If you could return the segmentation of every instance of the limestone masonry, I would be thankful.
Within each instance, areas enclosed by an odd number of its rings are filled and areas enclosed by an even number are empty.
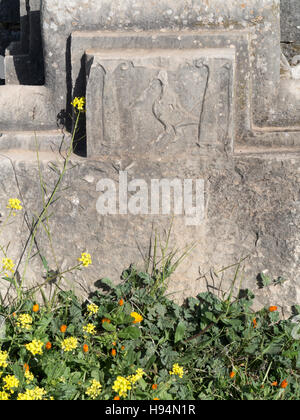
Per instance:
[[[205,218],[199,226],[184,225],[184,214],[175,216],[171,243],[180,248],[196,241],[197,246],[174,275],[170,287],[180,298],[196,294],[208,286],[227,288],[234,272],[230,269],[217,276],[213,273],[248,256],[243,263],[242,288],[258,289],[256,276],[265,269],[271,277],[282,276],[286,281],[281,285],[258,290],[258,305],[277,304],[287,313],[294,304],[300,304],[300,52],[300,0],[61,0],[0,0],[0,55],[0,77],[5,83],[0,88],[0,201],[3,211],[9,195],[21,198],[27,212],[25,219],[19,216],[5,231],[13,257],[17,258],[25,244],[33,214],[42,207],[36,151],[38,141],[42,168],[49,192],[57,177],[50,162],[62,163],[60,153],[69,141],[72,124],[72,97],[86,96],[86,112],[60,198],[53,207],[51,225],[59,263],[64,269],[86,248],[93,256],[93,266],[81,278],[85,290],[93,289],[95,281],[104,276],[117,281],[122,270],[132,262],[143,262],[141,251],[146,252],[154,225],[160,230],[168,226],[171,218],[164,215],[100,215],[96,208],[98,181],[106,177],[118,183],[119,171],[127,171],[129,179],[142,179],[150,183],[152,179],[203,179],[205,187]],[[37,245],[41,253],[51,259],[45,234],[41,230]],[[31,264],[31,281],[40,281],[41,263],[36,257]]]

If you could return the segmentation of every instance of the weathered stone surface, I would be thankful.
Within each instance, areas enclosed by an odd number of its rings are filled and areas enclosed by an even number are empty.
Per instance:
[[[281,0],[281,42],[300,42],[300,2],[297,0]]]
[[[254,119],[258,125],[274,123],[270,120],[269,109],[276,101],[279,85],[279,75],[280,55],[279,0],[253,0],[242,5],[237,6],[236,2],[215,0],[208,4],[200,0],[190,3],[187,8],[185,2],[172,0],[146,4],[141,0],[133,2],[130,0],[124,1],[121,6],[118,0],[109,1],[90,0],[84,4],[89,7],[76,8],[74,1],[59,2],[55,0],[45,0],[42,9],[44,43],[49,55],[45,55],[46,76],[51,82],[55,91],[62,92],[66,90],[65,81],[55,77],[53,70],[58,67],[59,71],[63,73],[67,70],[64,58],[68,45],[67,40],[72,30],[109,30],[120,31],[133,32],[151,30],[158,33],[162,30],[180,31],[179,36],[186,31],[204,31],[213,32],[226,29],[229,34],[234,30],[247,30],[254,35],[250,37],[252,50],[251,57],[252,68],[259,69],[253,75],[253,105]],[[64,105],[57,103],[58,108]]]
[[[42,86],[12,86],[9,85],[0,87],[0,100],[4,106],[1,108],[0,121],[1,132],[9,130],[15,131],[30,130],[34,130],[36,126],[45,128],[45,130],[53,128],[53,121],[56,117],[55,110],[53,106],[49,90]]]
[[[107,178],[119,182],[118,170],[128,168],[128,180],[143,179],[148,182],[153,179],[184,177],[205,179],[205,220],[200,226],[186,226],[183,216],[175,216],[171,244],[175,248],[183,249],[187,245],[197,241],[197,246],[174,275],[169,290],[176,292],[175,298],[190,296],[206,289],[208,281],[210,286],[227,290],[232,280],[235,267],[212,279],[209,271],[212,267],[216,272],[249,256],[242,264],[238,287],[242,279],[241,289],[248,287],[258,292],[258,305],[278,304],[285,312],[291,306],[300,302],[299,286],[299,217],[299,154],[285,154],[269,155],[256,154],[237,156],[233,160],[219,157],[213,161],[202,158],[197,161],[187,161],[179,156],[176,161],[165,158],[160,161],[142,157],[105,160],[85,160],[74,156],[59,193],[60,199],[52,206],[50,224],[55,252],[59,266],[65,269],[74,263],[81,252],[87,250],[93,255],[93,265],[87,270],[70,277],[66,287],[74,286],[84,295],[86,290],[94,290],[96,281],[107,276],[118,282],[120,272],[133,261],[143,267],[142,251],[146,256],[154,226],[160,232],[169,225],[172,216],[134,215],[102,215],[97,212],[96,205],[101,193],[96,191],[99,179]],[[11,243],[9,253],[14,260],[19,256],[27,237],[32,214],[38,214],[42,208],[42,201],[38,170],[33,155],[22,153],[8,154],[10,160],[1,153],[0,194],[1,214],[5,215],[5,205],[9,196],[21,197],[27,219],[18,214],[13,220],[14,224],[5,230],[0,239]],[[48,198],[58,176],[51,168],[51,160],[59,166],[62,162],[60,157],[41,153],[40,157],[42,173],[45,179]],[[257,274],[267,268],[271,277],[283,276],[287,280],[283,285],[259,290],[256,278]],[[55,269],[55,263],[44,230],[40,228],[37,238],[37,245],[41,254],[47,257],[51,268]],[[41,282],[42,263],[37,255],[31,262],[27,277],[31,281]]]
[[[232,0],[226,2],[215,0],[208,3],[201,0],[191,2],[168,0],[146,4],[141,0],[127,0],[121,3],[117,0],[108,1],[104,0],[67,0],[63,2],[56,0],[43,0],[41,14],[45,64],[45,84],[51,93],[56,115],[63,112],[70,113],[70,102],[74,86],[81,87],[84,83],[84,63],[83,56],[71,46],[71,36],[74,31],[80,31],[83,35],[89,31],[110,31],[114,32],[115,46],[122,44],[121,48],[139,48],[135,39],[141,33],[151,32],[152,48],[176,48],[174,39],[178,39],[181,48],[210,48],[213,41],[215,48],[235,47],[237,64],[243,61],[239,56],[248,53],[249,63],[245,74],[237,74],[236,81],[238,91],[244,90],[241,97],[237,94],[237,107],[244,120],[241,124],[237,117],[237,129],[241,133],[236,142],[243,141],[245,130],[255,131],[262,128],[275,132],[282,128],[299,130],[298,111],[299,101],[294,89],[290,89],[288,95],[281,96],[282,88],[280,77],[280,0],[253,0],[239,4]],[[36,38],[38,31],[30,29],[39,26],[32,22],[34,14],[38,17],[40,4],[37,0],[31,0],[28,4],[21,0],[22,52],[25,44],[31,45],[32,37]],[[22,68],[22,58],[12,59],[8,57],[8,79],[12,83],[28,83],[28,77],[20,78],[18,74],[29,74],[26,63]],[[183,45],[188,38],[181,42],[181,38],[188,34],[195,37],[193,46]],[[239,38],[247,39],[241,52],[238,47]],[[79,69],[79,78],[74,80],[73,66]],[[163,39],[164,45],[154,39],[162,40],[162,34],[174,34]],[[29,5],[30,15],[24,16],[25,5]],[[102,45],[88,45],[87,48],[103,48]],[[34,70],[33,73],[37,84],[42,83],[43,79],[36,78]],[[196,45],[200,40],[201,35],[204,42],[202,45]],[[125,33],[129,44],[125,43]],[[231,40],[236,33],[236,41]],[[28,51],[37,51],[37,47]],[[52,120],[53,129],[56,123]],[[146,43],[150,44],[149,38]]]
[[[204,180],[205,218],[198,226],[186,226],[186,214],[175,215],[172,242],[179,249],[195,241],[199,244],[173,278],[170,290],[178,291],[181,298],[205,289],[207,282],[214,287],[228,288],[233,272],[226,270],[224,280],[209,275],[212,265],[216,271],[247,256],[242,287],[257,288],[256,275],[267,268],[273,276],[284,276],[288,281],[269,290],[258,290],[260,305],[276,304],[286,311],[293,304],[300,303],[299,234],[300,91],[297,57],[290,56],[288,61],[281,55],[280,36],[280,0],[250,0],[240,3],[235,0],[162,0],[158,2],[139,0],[45,0],[40,4],[38,0],[20,0],[21,41],[14,43],[6,51],[7,86],[0,87],[0,192],[1,214],[5,212],[6,201],[11,196],[19,197],[25,205],[26,217],[18,215],[4,233],[14,260],[19,256],[26,241],[33,215],[39,214],[43,202],[39,182],[40,173],[45,177],[47,198],[56,181],[59,156],[46,151],[59,148],[63,134],[57,131],[57,124],[71,112],[71,101],[73,96],[87,96],[86,123],[88,159],[74,157],[59,193],[60,198],[51,208],[55,256],[50,253],[46,233],[39,229],[36,247],[55,270],[55,259],[62,270],[73,264],[82,251],[88,250],[93,256],[94,266],[70,279],[81,283],[77,290],[94,288],[93,281],[105,276],[118,280],[121,270],[132,262],[143,262],[139,251],[146,253],[153,227],[166,228],[172,216],[156,213],[102,215],[97,210],[98,199],[97,182],[107,178],[119,186],[119,171],[127,171],[129,180],[142,180],[148,185],[156,179]],[[34,64],[38,70],[43,52],[45,65],[45,86],[23,86],[17,84],[30,84],[29,75],[37,82]],[[34,258],[27,274],[28,280],[41,282],[41,260]],[[36,137],[39,141],[41,172],[35,161]],[[40,16],[44,51],[40,48]],[[292,22],[297,22],[297,12],[293,12]],[[289,20],[283,16],[281,27]],[[134,198],[132,189],[127,196]],[[84,123],[79,134],[84,134]]]
[[[100,155],[142,154],[146,149],[154,153],[168,153],[169,157],[188,151],[188,155],[199,154],[197,149],[218,149],[232,151],[233,141],[233,97],[235,53],[234,49],[166,50],[124,50],[115,52],[101,51],[87,51],[87,62],[91,61],[87,91],[87,140],[89,157]]]
[[[85,83],[81,82],[86,80],[83,76],[85,69],[81,63],[85,61],[85,51],[92,49],[116,50],[116,54],[120,54],[120,51],[127,48],[136,49],[142,49],[149,52],[157,51],[158,53],[162,50],[171,48],[177,50],[194,49],[195,51],[202,50],[204,45],[207,49],[217,51],[221,48],[228,49],[228,46],[235,51],[235,64],[234,71],[235,75],[234,86],[235,93],[234,108],[234,115],[235,121],[233,137],[238,141],[249,131],[251,125],[250,116],[250,105],[249,90],[251,78],[250,71],[248,36],[248,32],[233,31],[229,33],[222,32],[188,33],[184,32],[179,35],[175,32],[158,33],[154,32],[126,33],[116,33],[107,32],[76,32],[72,33],[71,48],[72,66],[73,96],[77,96],[86,95]]]

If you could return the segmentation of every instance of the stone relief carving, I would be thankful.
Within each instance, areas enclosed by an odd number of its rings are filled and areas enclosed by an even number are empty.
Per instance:
[[[291,65],[283,53],[281,53],[281,77],[290,79],[299,80],[300,78],[300,64],[298,64],[300,61],[300,55],[297,55],[292,58],[291,63]]]
[[[133,50],[131,59],[126,61],[116,58],[113,53],[95,53],[94,58],[95,63],[91,67],[89,76],[87,104],[92,110],[90,120],[92,124],[87,126],[87,134],[90,139],[95,138],[95,121],[98,121],[98,133],[106,150],[126,146],[129,153],[147,147],[158,150],[163,150],[171,145],[177,150],[184,149],[189,145],[205,145],[225,147],[229,144],[232,100],[232,64],[225,59],[217,58],[203,58],[193,59],[200,51],[193,52],[162,51],[148,57],[146,51],[139,57],[137,51]],[[97,152],[96,144],[93,151]]]

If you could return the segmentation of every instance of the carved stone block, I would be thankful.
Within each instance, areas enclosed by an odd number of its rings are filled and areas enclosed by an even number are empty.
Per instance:
[[[153,50],[91,51],[87,53],[90,69],[87,90],[87,133],[88,155],[128,153],[142,154],[150,150],[155,153],[183,153],[188,149],[189,153],[203,147],[231,149],[233,142],[232,116],[235,49],[226,49],[184,50]]]

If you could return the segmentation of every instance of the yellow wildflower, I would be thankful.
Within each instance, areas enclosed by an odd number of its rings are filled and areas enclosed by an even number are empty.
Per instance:
[[[121,376],[118,376],[116,380],[114,382],[114,386],[113,384],[112,388],[115,392],[119,394],[120,397],[126,397],[128,389],[129,390],[131,390],[131,383],[128,379]]]
[[[102,385],[96,380],[94,378],[91,382],[90,388],[89,386],[86,391],[86,395],[87,395],[93,399],[96,399],[100,394],[102,389]]]
[[[28,370],[26,370],[24,375],[26,379],[26,383],[28,384],[34,380],[34,375]]]
[[[92,335],[95,335],[96,333],[96,329],[95,325],[92,324],[90,323],[85,326],[83,328],[84,331]]]
[[[134,384],[142,378],[145,373],[143,370],[144,369],[138,368],[135,375],[132,375],[127,378],[131,383],[132,384]]]
[[[86,102],[84,97],[75,97],[73,101],[71,103],[72,106],[79,111],[84,112],[84,110],[85,102]]]
[[[134,324],[139,323],[143,321],[143,317],[139,314],[137,312],[133,312],[129,315],[134,318],[133,322]]]
[[[44,343],[42,341],[34,339],[32,342],[25,345],[26,349],[32,353],[34,355],[42,355],[43,353],[42,348],[44,345]]]
[[[19,387],[19,380],[13,375],[8,375],[3,378],[3,379],[4,384],[3,389],[12,392],[10,393],[14,393],[14,389]]]
[[[96,315],[98,312],[99,308],[96,304],[92,303],[92,304],[87,305],[87,309],[89,313],[89,315]]]
[[[23,207],[21,205],[21,201],[17,199],[11,198],[10,198],[8,203],[7,208],[14,210],[22,210]]]
[[[2,258],[2,262],[3,268],[2,266],[2,271],[11,271],[9,272],[14,273],[14,270],[13,269],[15,265],[11,259],[7,258]]]
[[[9,395],[8,393],[4,391],[0,391],[0,401],[9,400]]]
[[[45,399],[43,398],[46,394],[46,392],[44,388],[35,387],[34,389],[26,389],[25,393],[19,393],[17,399],[18,400],[41,400]]]
[[[87,253],[82,253],[81,256],[81,258],[78,258],[78,262],[81,262],[84,267],[87,267],[92,264],[92,262],[91,255]]]
[[[177,363],[173,365],[173,370],[168,373],[171,375],[176,375],[180,377],[181,378],[182,378],[184,374],[184,370],[182,366],[181,368]]]
[[[61,347],[64,351],[65,352],[69,352],[76,349],[78,346],[78,342],[77,338],[73,337],[69,337],[62,341],[61,346]]]
[[[22,329],[29,330],[31,329],[31,325],[33,321],[33,318],[28,314],[20,314],[17,319],[16,325],[17,327]]]
[[[5,368],[8,366],[7,361],[8,356],[8,352],[6,351],[1,351],[0,349],[0,367]]]

